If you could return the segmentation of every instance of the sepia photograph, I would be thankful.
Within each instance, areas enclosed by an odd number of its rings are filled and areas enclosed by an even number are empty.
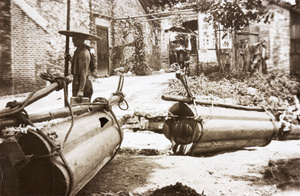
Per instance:
[[[300,192],[300,0],[0,0],[0,196],[297,196]]]

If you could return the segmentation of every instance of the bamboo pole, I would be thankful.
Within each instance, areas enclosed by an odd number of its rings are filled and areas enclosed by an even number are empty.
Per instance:
[[[107,107],[110,107],[116,105],[121,99],[121,97],[116,95],[112,95],[108,100],[108,105],[104,103],[102,104],[100,103],[84,104],[71,107],[74,115],[79,115],[92,111],[99,111],[103,110]],[[60,108],[56,110],[39,113],[29,115],[29,119],[32,123],[36,123],[40,122],[47,121],[59,118],[64,118],[70,116],[70,112],[68,108],[64,107],[65,108]],[[5,127],[9,127],[18,126],[19,124],[18,120],[14,118],[8,118],[6,119],[1,119],[0,124],[0,130],[4,129]],[[9,109],[5,109],[6,112]]]
[[[65,55],[66,53],[65,60],[65,65],[64,76],[66,77],[68,76],[69,68],[69,59],[70,61],[69,56],[69,36],[66,36],[66,42]],[[67,0],[67,18],[66,29],[69,30],[70,30],[70,1],[72,0]],[[65,90],[66,95],[64,99],[65,106],[67,106],[68,102],[68,86],[66,86],[66,92]]]
[[[253,107],[238,105],[229,104],[225,103],[221,103],[213,102],[209,101],[195,100],[195,103],[198,105],[212,106],[211,105],[218,107],[230,108],[243,110],[254,111],[265,111],[265,109],[261,107]],[[193,102],[193,100],[189,98],[181,96],[174,96],[162,95],[162,99],[166,101],[175,101],[184,102],[190,104],[194,103]]]
[[[44,97],[48,95],[58,88],[59,86],[59,84],[55,82],[55,83],[50,84],[50,85],[43,88],[37,91],[27,100],[27,98],[20,102],[20,104],[26,104],[22,106],[25,107]],[[5,113],[12,112],[10,111],[17,109],[15,108],[5,108],[1,110],[0,111],[0,115],[4,115]],[[71,78],[69,77],[67,77],[67,83],[68,85],[71,81]]]
[[[144,20],[141,22],[148,22],[161,20],[170,19],[170,16],[165,17],[152,19]],[[186,14],[180,17],[192,17],[197,16],[197,15],[193,13],[194,14],[188,15],[186,15]]]
[[[176,14],[180,12],[190,12],[195,10],[193,9],[185,9],[187,10],[183,10],[169,11],[157,13],[146,14],[133,16],[123,17],[115,18],[115,20],[119,20],[133,18],[138,18],[143,17],[154,16],[168,14]]]
[[[198,15],[197,18],[197,23],[198,33],[196,41],[197,39],[197,76],[201,75],[200,74],[200,71],[202,72],[203,72],[202,66],[202,62],[201,65],[200,70],[199,72],[199,65],[200,61],[199,63],[200,59],[199,57],[200,53],[200,45],[201,43],[200,38],[200,34],[202,29],[200,28],[201,26],[201,16],[199,10],[197,14]]]

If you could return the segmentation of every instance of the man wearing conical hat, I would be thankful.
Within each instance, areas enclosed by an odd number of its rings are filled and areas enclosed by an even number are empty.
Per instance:
[[[84,33],[72,31],[60,31],[58,32],[64,35],[71,36],[72,38],[73,43],[76,48],[72,59],[71,72],[73,76],[72,89],[72,96],[75,97],[79,98],[80,103],[83,97],[88,97],[90,101],[93,93],[93,87],[91,82],[88,77],[89,76],[89,72],[93,72],[95,70],[93,58],[91,54],[90,49],[87,45],[85,45],[84,41],[88,39],[91,40],[96,39],[100,39],[100,37]]]

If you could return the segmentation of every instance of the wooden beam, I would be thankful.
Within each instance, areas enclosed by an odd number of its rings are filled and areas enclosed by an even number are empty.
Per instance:
[[[133,16],[123,17],[115,18],[115,20],[120,20],[132,18],[147,17],[151,16],[155,16],[167,14],[173,14],[181,12],[190,12],[194,10],[192,9],[185,9],[187,10],[183,10],[169,11],[157,13],[148,14],[140,15]]]

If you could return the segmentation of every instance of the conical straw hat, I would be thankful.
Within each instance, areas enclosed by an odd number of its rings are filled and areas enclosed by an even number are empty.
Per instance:
[[[86,33],[76,31],[66,30],[62,30],[60,31],[59,32],[59,33],[66,36],[75,37],[83,37],[88,40],[101,40],[101,37],[94,35]]]

